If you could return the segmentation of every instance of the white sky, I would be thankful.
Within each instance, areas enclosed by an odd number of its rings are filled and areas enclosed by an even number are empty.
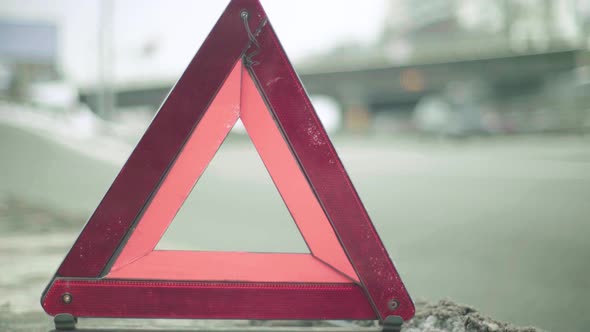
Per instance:
[[[230,0],[113,0],[115,6],[113,19],[114,41],[114,75],[116,81],[136,81],[178,77],[192,57]],[[311,53],[325,50],[344,40],[355,40],[368,43],[377,39],[384,17],[386,0],[291,0],[261,0],[270,20],[290,57],[295,61]],[[78,83],[89,83],[97,78],[98,48],[99,0],[1,0],[0,5],[0,17],[7,17],[51,21],[58,22],[60,29],[60,64],[66,77]],[[152,56],[145,56],[143,50],[149,44],[158,47]]]

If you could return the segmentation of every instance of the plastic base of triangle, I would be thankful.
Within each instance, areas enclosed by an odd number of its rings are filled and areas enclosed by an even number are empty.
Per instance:
[[[44,299],[43,306],[48,314],[70,313],[76,317],[100,317],[206,319],[257,319],[270,320],[287,319],[376,319],[376,315],[361,288],[355,284],[305,283],[258,283],[236,282],[173,282],[151,281],[99,280],[72,280],[56,279]],[[63,294],[75,294],[68,305],[62,301]]]

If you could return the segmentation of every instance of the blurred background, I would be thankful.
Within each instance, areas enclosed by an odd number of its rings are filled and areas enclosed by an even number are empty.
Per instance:
[[[587,331],[590,290],[590,56],[590,0],[428,0],[300,1],[260,0],[295,67],[413,298],[434,301],[445,298],[472,305],[492,317],[522,325],[532,325],[553,331]],[[0,303],[13,312],[41,312],[38,302],[41,292],[168,93],[224,9],[228,1],[54,0],[4,0],[0,1],[0,279]],[[308,251],[242,126],[236,126],[158,246],[167,249],[273,251],[304,252]]]

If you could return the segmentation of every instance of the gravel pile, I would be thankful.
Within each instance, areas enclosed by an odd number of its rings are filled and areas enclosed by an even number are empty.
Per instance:
[[[416,303],[416,316],[404,325],[403,331],[408,332],[541,332],[541,330],[531,327],[517,327],[507,323],[497,321],[483,314],[468,306],[458,304],[448,300],[443,300],[435,304],[429,303]]]

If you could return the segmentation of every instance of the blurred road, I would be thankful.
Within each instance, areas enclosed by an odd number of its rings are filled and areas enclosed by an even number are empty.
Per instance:
[[[590,138],[546,136],[473,139],[453,142],[402,138],[336,138],[335,145],[412,296],[432,300],[447,298],[471,305],[496,318],[522,325],[535,325],[551,331],[584,331],[590,324],[587,301],[590,292]],[[14,311],[40,311],[38,300],[43,288],[87,218],[98,203],[124,161],[118,157],[101,159],[51,140],[38,133],[0,124],[0,255],[0,304],[7,301]],[[305,246],[255,152],[247,140],[233,140],[224,146],[160,243],[159,248],[306,252]],[[131,145],[121,148],[129,152]]]

